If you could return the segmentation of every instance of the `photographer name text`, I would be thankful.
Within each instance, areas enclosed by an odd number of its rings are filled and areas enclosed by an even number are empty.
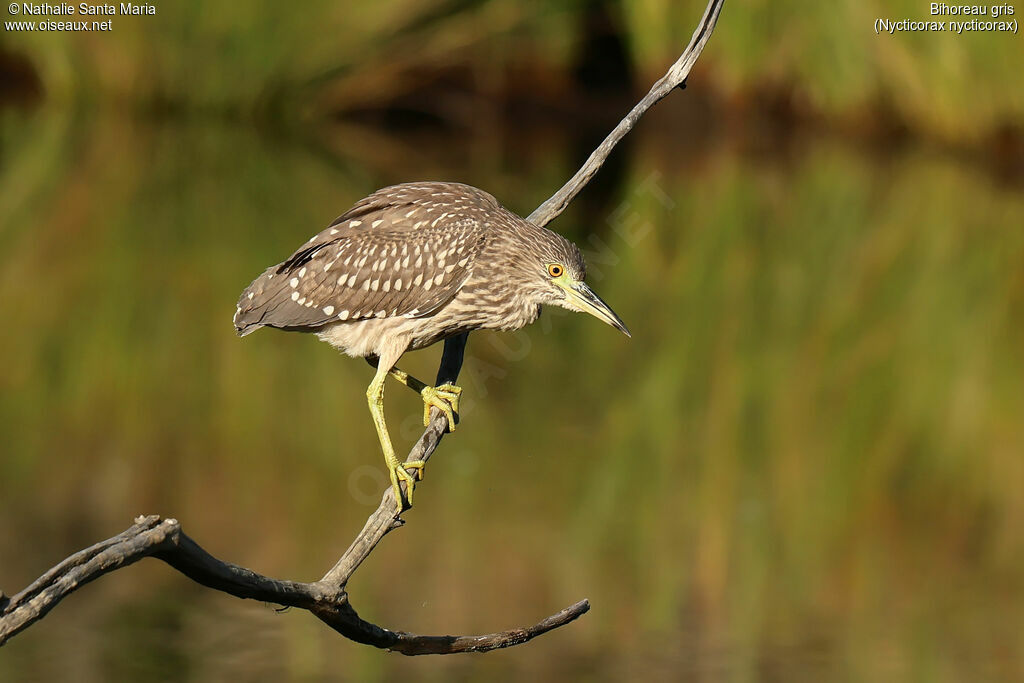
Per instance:
[[[93,16],[139,16],[156,14],[156,6],[151,4],[122,3],[116,4],[94,4],[82,2],[77,5],[66,3],[51,4],[47,3],[20,3],[21,14],[31,16],[70,16],[74,15]],[[16,5],[12,4],[12,11]]]

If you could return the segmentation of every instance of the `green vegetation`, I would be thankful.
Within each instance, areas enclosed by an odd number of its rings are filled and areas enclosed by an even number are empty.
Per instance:
[[[318,115],[337,108],[364,106],[414,86],[426,71],[468,64],[479,81],[500,85],[506,70],[523,64],[555,74],[569,69],[584,28],[580,0],[540,3],[470,0],[382,0],[372,3],[305,2],[301,9],[272,0],[256,0],[242,9],[230,2],[162,3],[155,17],[117,17],[111,33],[64,34],[6,33],[12,47],[27,52],[41,71],[51,98],[111,102],[130,107],[244,112],[269,111],[279,115]],[[876,18],[929,20],[928,3],[915,0],[875,3],[856,0],[810,4],[797,0],[728,3],[713,43],[694,78],[709,79],[724,96],[736,99],[769,87],[792,93],[793,106],[833,118],[850,119],[868,126],[879,113],[895,115],[912,127],[957,142],[979,140],[1004,126],[1024,122],[1024,88],[1014,87],[1024,69],[1020,37],[1011,33],[908,33],[875,35]],[[643,84],[660,74],[685,45],[704,6],[703,0],[633,0],[611,10]]]
[[[927,3],[730,3],[696,75],[737,121],[718,130],[695,114],[695,88],[660,103],[612,160],[622,165],[608,192],[591,189],[553,226],[589,250],[594,286],[632,328],[631,341],[595,321],[550,310],[521,335],[474,334],[464,375],[463,423],[428,468],[407,528],[385,541],[349,588],[360,613],[387,626],[421,632],[484,632],[534,620],[583,596],[595,609],[574,625],[520,649],[479,657],[400,659],[342,641],[308,616],[235,601],[197,587],[153,561],[93,584],[3,649],[1,680],[357,680],[688,679],[742,681],[1015,680],[1024,673],[1024,426],[1024,201],[1019,176],[999,175],[975,141],[1022,120],[1024,56],[1018,36],[874,35],[875,15],[921,16]],[[372,369],[305,335],[266,331],[238,340],[230,323],[237,295],[252,278],[365,194],[392,182],[428,178],[470,181],[525,214],[575,170],[577,121],[554,118],[540,127],[481,114],[462,127],[380,128],[326,119],[334,109],[376,104],[410,87],[410,75],[472,64],[475,78],[500,94],[503,74],[527,63],[556,83],[567,76],[579,39],[581,3],[379,1],[374,3],[247,4],[163,3],[156,18],[121,19],[110,35],[4,35],[5,47],[29,54],[47,86],[44,104],[28,112],[0,109],[0,583],[10,594],[70,552],[123,529],[138,512],[168,514],[216,555],[282,578],[318,578],[358,530],[387,481],[363,394]],[[688,38],[701,3],[646,0],[626,4],[621,14],[639,83],[658,74]],[[778,87],[815,114],[812,130],[764,136],[748,99],[762,87]],[[829,131],[859,126],[881,106],[912,129],[903,145],[875,149]],[[418,434],[419,398],[392,388],[386,406],[399,449]],[[431,377],[439,351],[411,354],[408,370]],[[280,115],[280,126],[248,126],[239,120]],[[413,566],[422,579],[402,590]]]
[[[771,662],[784,676],[961,680],[983,668],[1019,671],[1022,626],[1021,451],[1024,236],[1024,199],[971,168],[927,152],[911,151],[881,165],[839,144],[820,144],[788,166],[763,166],[728,151],[653,180],[676,204],[669,209],[647,188],[667,139],[641,128],[625,184],[603,212],[628,202],[630,233],[580,223],[578,209],[555,225],[586,245],[592,229],[604,244],[599,289],[634,328],[629,342],[591,320],[549,313],[523,337],[477,335],[464,378],[468,398],[463,426],[430,469],[408,531],[386,546],[352,589],[366,615],[400,627],[427,631],[482,630],[528,620],[585,594],[598,606],[580,625],[515,653],[417,665],[344,644],[305,617],[224,602],[155,566],[89,588],[47,623],[13,641],[0,663],[3,678],[28,668],[61,678],[82,652],[110,651],[100,671],[146,678],[174,659],[200,680],[221,671],[327,675],[342,661],[370,679],[408,672],[486,676],[505,666],[512,672],[576,670],[688,671],[721,667],[731,680],[747,680]],[[40,117],[8,123],[7,150],[0,299],[7,333],[0,338],[0,428],[6,439],[0,467],[4,587],[10,590],[68,551],[120,528],[138,511],[173,513],[214,552],[279,576],[315,577],[356,530],[384,474],[362,396],[371,369],[307,337],[267,331],[239,341],[229,325],[234,299],[247,280],[358,197],[396,178],[356,158],[324,159],[244,130],[205,124],[150,126],[109,119],[75,123]],[[404,444],[416,433],[416,398],[394,390],[388,406]],[[427,570],[415,601],[396,600],[393,589],[413,562]],[[452,140],[393,139],[443,165]],[[542,197],[554,182],[541,171],[523,173],[519,197]],[[494,169],[467,167],[462,172],[503,197],[506,183]],[[157,589],[185,596],[180,602],[128,606]],[[434,353],[413,354],[413,369],[429,376]],[[433,172],[414,161],[393,172],[416,178]],[[223,662],[257,646],[265,656]]]

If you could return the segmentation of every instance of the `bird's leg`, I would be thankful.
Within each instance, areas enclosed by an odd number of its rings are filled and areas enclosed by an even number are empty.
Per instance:
[[[429,425],[431,407],[436,407],[446,416],[448,424],[448,431],[454,432],[456,423],[455,416],[459,410],[459,404],[462,388],[451,384],[445,384],[434,387],[429,385],[401,370],[397,366],[390,369],[388,373],[397,380],[414,391],[421,394],[424,404],[424,426]],[[374,359],[368,358],[367,360],[371,365],[378,366],[378,362]]]
[[[422,476],[422,469],[426,462],[421,460],[402,463],[395,454],[386,424],[383,409],[383,400],[384,386],[388,371],[379,365],[377,371],[366,392],[369,409],[375,425],[388,470],[393,489],[394,495],[399,514],[403,509],[403,500],[400,481],[406,482],[406,500],[411,508],[417,472]]]
[[[448,424],[448,431],[454,432],[456,423],[455,415],[459,410],[459,403],[462,388],[451,384],[445,384],[434,387],[427,384],[394,366],[389,372],[390,375],[409,388],[421,394],[424,404],[424,427],[430,424],[430,409],[435,406],[446,416]]]

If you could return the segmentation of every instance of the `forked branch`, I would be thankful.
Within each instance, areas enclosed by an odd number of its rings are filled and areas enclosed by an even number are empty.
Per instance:
[[[355,641],[411,655],[480,652],[517,645],[570,622],[589,610],[588,600],[582,600],[532,626],[478,636],[424,636],[386,629],[361,619],[351,605],[345,588],[351,576],[387,533],[403,525],[390,485],[383,493],[381,503],[342,557],[318,582],[306,583],[273,579],[213,557],[182,531],[179,521],[155,516],[141,517],[125,532],[78,552],[53,567],[23,591],[8,599],[0,592],[0,645],[42,618],[66,596],[88,582],[149,556],[160,559],[196,582],[234,596],[308,610],[345,637]],[[724,0],[711,0],[684,53],[589,157],[581,169],[556,193],[527,218],[542,227],[559,215],[602,166],[613,148],[651,106],[685,81],[715,27]],[[437,448],[448,425],[445,416],[434,407],[429,424],[406,459],[427,461]],[[462,366],[466,335],[446,340],[436,383],[455,383]]]

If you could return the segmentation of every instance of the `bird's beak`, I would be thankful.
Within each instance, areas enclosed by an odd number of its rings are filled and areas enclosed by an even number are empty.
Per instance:
[[[588,313],[614,327],[624,333],[628,337],[632,337],[625,324],[613,310],[584,282],[576,282],[565,288],[568,300],[582,311]]]

